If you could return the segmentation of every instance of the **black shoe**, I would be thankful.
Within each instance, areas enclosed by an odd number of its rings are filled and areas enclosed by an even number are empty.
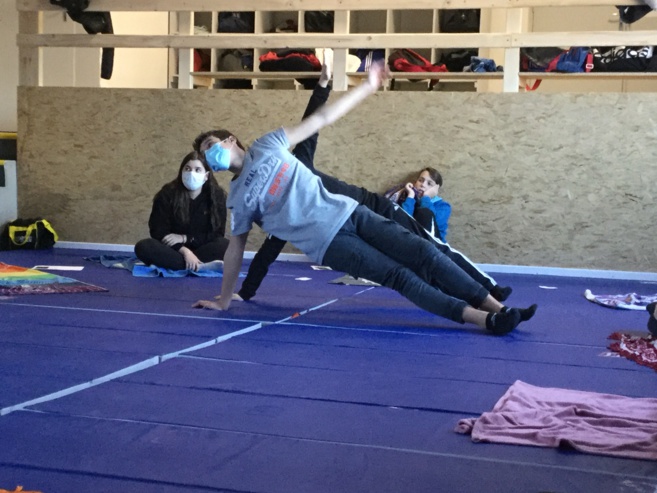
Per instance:
[[[650,313],[650,317],[648,321],[647,327],[649,331],[653,336],[657,337],[657,320],[655,317],[655,311],[657,306],[657,302],[654,302],[646,306],[646,310]]]
[[[502,302],[506,300],[510,296],[512,292],[512,288],[508,286],[504,287],[497,285],[490,290],[490,295],[498,301]]]
[[[529,307],[524,309],[518,309],[520,313],[522,322],[530,320],[534,315],[537,309],[537,304],[534,304]]]
[[[515,308],[520,314],[521,320],[522,322],[527,321],[531,319],[535,313],[537,309],[537,304],[534,304],[529,307],[524,309]],[[504,313],[512,309],[512,308],[504,306],[500,312]]]
[[[521,315],[519,309],[511,308],[504,312],[496,313],[489,313],[486,319],[486,328],[491,331],[496,335],[504,335],[510,332],[517,327],[517,326],[521,321]]]

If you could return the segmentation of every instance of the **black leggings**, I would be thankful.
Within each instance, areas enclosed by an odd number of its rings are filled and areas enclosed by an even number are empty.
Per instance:
[[[139,241],[135,246],[135,254],[145,265],[153,265],[163,268],[173,270],[186,270],[186,264],[183,255],[176,250],[152,238],[148,238]],[[191,251],[204,263],[216,260],[223,260],[225,252],[229,243],[228,239],[220,237]]]

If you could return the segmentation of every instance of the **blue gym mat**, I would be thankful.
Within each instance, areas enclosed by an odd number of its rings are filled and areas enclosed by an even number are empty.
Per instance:
[[[185,492],[491,492],[651,492],[657,488],[657,462],[609,457],[538,447],[477,443],[453,431],[459,420],[489,411],[516,379],[532,384],[638,397],[657,397],[656,372],[607,351],[608,336],[615,331],[645,331],[647,313],[607,309],[583,298],[585,288],[599,293],[654,292],[656,284],[621,280],[566,278],[529,275],[495,275],[497,280],[514,288],[510,306],[540,305],[535,317],[504,338],[427,314],[386,288],[330,284],[342,273],[312,270],[310,264],[276,262],[253,301],[233,304],[228,312],[193,309],[192,302],[219,294],[220,278],[136,278],[121,269],[109,269],[81,259],[99,252],[57,249],[39,252],[3,252],[3,262],[15,265],[84,265],[84,270],[65,275],[107,288],[108,292],[19,296],[0,299],[0,489],[22,488],[49,493],[86,491]]]

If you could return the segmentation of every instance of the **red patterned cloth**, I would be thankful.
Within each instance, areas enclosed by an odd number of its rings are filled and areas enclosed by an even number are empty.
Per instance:
[[[657,338],[651,335],[645,336],[636,336],[615,332],[608,338],[617,341],[609,344],[609,349],[625,357],[645,366],[657,371]]]

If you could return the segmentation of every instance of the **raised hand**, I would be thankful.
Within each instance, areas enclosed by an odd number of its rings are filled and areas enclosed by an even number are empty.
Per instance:
[[[322,87],[326,87],[331,79],[332,75],[332,60],[325,59],[322,68],[318,84]]]
[[[378,60],[371,65],[368,75],[368,82],[373,90],[377,90],[389,77],[389,69],[383,60]]]

